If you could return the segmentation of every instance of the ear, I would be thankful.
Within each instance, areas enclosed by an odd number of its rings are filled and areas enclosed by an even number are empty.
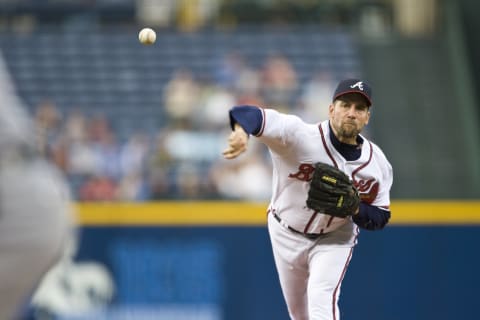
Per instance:
[[[365,126],[366,125],[370,122],[369,121],[371,115],[370,110],[368,110],[367,115]]]
[[[329,115],[330,117],[333,113],[334,109],[334,103],[331,103],[329,106]]]

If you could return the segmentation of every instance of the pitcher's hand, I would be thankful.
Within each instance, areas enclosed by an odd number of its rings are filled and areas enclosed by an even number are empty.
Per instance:
[[[222,153],[225,159],[233,159],[237,157],[247,149],[248,139],[248,134],[244,130],[239,124],[235,124],[234,129],[230,135],[228,139],[228,147]]]

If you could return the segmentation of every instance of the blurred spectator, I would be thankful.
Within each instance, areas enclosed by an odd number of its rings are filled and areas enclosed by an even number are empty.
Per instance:
[[[62,125],[62,117],[56,105],[52,101],[46,100],[41,103],[37,106],[34,119],[37,132],[36,136],[39,149],[45,155],[60,169],[64,172],[67,172],[68,160],[68,142],[65,136],[61,135]]]
[[[165,136],[165,149],[171,157],[178,161],[194,161],[198,162],[207,161],[212,161],[218,157],[221,148],[219,132],[211,131],[176,130],[172,130]]]
[[[315,73],[309,81],[304,85],[301,97],[301,102],[302,110],[299,110],[302,118],[312,122],[319,122],[328,119],[328,107],[332,102],[332,93],[335,89],[336,81],[331,73],[325,70],[322,70]]]
[[[148,137],[143,134],[136,133],[131,136],[123,146],[120,151],[120,163],[122,175],[131,175],[140,174],[144,172],[146,158],[150,147]]]
[[[262,77],[263,93],[266,104],[280,110],[287,110],[291,107],[293,95],[298,85],[296,72],[287,57],[280,54],[273,54],[268,57],[262,71],[263,72]]]
[[[425,0],[421,1],[409,0],[392,0],[393,12],[395,14],[394,21],[397,29],[401,34],[406,36],[415,37],[434,34],[433,33],[436,27],[438,16],[438,0]]]
[[[147,156],[146,163],[146,172],[147,180],[146,182],[149,188],[151,199],[160,199],[171,198],[171,186],[173,183],[170,177],[169,172],[173,166],[174,162],[165,145],[165,140],[167,135],[166,130],[161,130],[158,134],[154,142],[154,145]]]
[[[247,66],[245,59],[241,53],[237,51],[232,51],[225,55],[221,60],[221,64],[215,68],[215,80],[218,85],[225,88],[234,95],[236,96],[237,104],[244,104],[263,105],[263,100],[261,96],[261,74],[260,70]]]
[[[69,142],[67,138],[63,135],[57,135],[54,142],[52,142],[49,148],[49,157],[52,162],[60,169],[65,173],[68,173],[69,159],[68,154]]]
[[[141,25],[146,25],[154,27],[159,26],[165,27],[171,24],[173,19],[177,4],[175,0],[164,0],[160,1],[156,0],[135,0],[136,13],[136,17],[138,21]]]
[[[228,161],[220,158],[217,163],[213,164],[210,171],[210,175],[217,192],[221,197],[238,200],[263,201],[267,201],[271,195],[272,177],[271,179],[272,171],[271,166],[267,162],[259,150],[262,146],[256,142],[250,141],[251,147],[247,151],[248,155],[240,157],[234,161]]]
[[[264,106],[263,98],[261,96],[261,75],[259,71],[255,69],[249,68],[244,70],[239,76],[236,83],[236,88],[238,104],[255,105],[260,106]]]
[[[66,120],[65,131],[66,140],[68,141],[68,173],[75,175],[91,175],[96,173],[97,169],[97,164],[96,157],[93,145],[89,139],[88,130],[88,123],[86,117],[80,111],[76,110],[68,115]]]
[[[119,179],[121,175],[120,164],[120,157],[119,146],[118,146],[115,133],[111,129],[107,119],[103,116],[96,116],[89,124],[88,131],[90,135],[91,142],[93,143],[93,150],[95,154],[97,166],[96,171],[98,174],[103,175],[115,180]]]
[[[147,201],[150,197],[149,191],[146,183],[141,173],[133,171],[124,175],[118,184],[116,191],[115,199],[119,201],[127,201],[131,202],[136,201]]]
[[[86,123],[87,121],[85,116],[78,108],[69,113],[65,121],[65,133],[66,137],[69,142],[82,142],[86,141],[87,137],[87,128]]]
[[[191,71],[187,69],[181,69],[175,71],[171,79],[166,86],[164,92],[164,107],[174,127],[182,128],[189,127],[193,116],[195,118],[195,111],[199,98],[199,88],[195,80]]]
[[[178,23],[180,28],[185,31],[194,31],[207,23],[218,15],[219,5],[219,0],[177,0],[178,6]]]
[[[245,68],[245,61],[243,56],[237,51],[232,51],[223,56],[219,61],[220,61],[219,65],[216,65],[214,70],[215,80],[218,85],[232,89],[236,86],[237,80]]]
[[[200,108],[199,117],[202,127],[212,131],[217,130],[221,130],[225,128],[225,122],[228,118],[228,110],[237,103],[235,96],[231,90],[218,86],[212,85],[203,91],[205,91],[205,95],[203,99],[203,104]]]
[[[39,149],[46,155],[50,152],[50,148],[60,129],[61,121],[61,116],[56,105],[48,100],[44,101],[37,106],[34,118],[35,123],[37,131],[37,136]]]
[[[149,199],[149,192],[147,184],[143,176],[146,169],[146,164],[148,152],[150,147],[148,139],[145,135],[138,133],[132,135],[121,149],[120,154],[120,163],[122,175],[118,185],[117,194],[117,199],[121,201],[144,201]]]
[[[206,193],[201,182],[201,173],[198,168],[194,163],[185,161],[176,166],[175,175],[175,183],[177,196],[181,199],[200,199]]]
[[[95,175],[90,177],[80,189],[79,192],[79,200],[82,201],[92,202],[99,201],[112,201],[116,200],[116,185],[113,180],[108,177],[99,175]]]

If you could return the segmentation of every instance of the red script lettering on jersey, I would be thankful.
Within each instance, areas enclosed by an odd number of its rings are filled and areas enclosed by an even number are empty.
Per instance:
[[[295,178],[302,181],[311,181],[313,177],[313,174],[315,170],[314,166],[311,164],[300,164],[298,170],[298,172],[289,174],[290,179],[291,178]]]
[[[363,180],[358,180],[354,179],[353,184],[357,189],[363,202],[370,204],[375,200],[378,194],[379,188],[379,183],[375,179]],[[312,164],[307,164],[304,163],[300,164],[296,173],[290,173],[288,177],[297,179],[301,181],[307,181],[307,182],[312,180],[315,169]]]
[[[354,181],[354,185],[357,189],[360,195],[362,201],[369,204],[373,203],[378,194],[379,188],[379,183],[374,179],[370,179],[368,180],[362,180]]]

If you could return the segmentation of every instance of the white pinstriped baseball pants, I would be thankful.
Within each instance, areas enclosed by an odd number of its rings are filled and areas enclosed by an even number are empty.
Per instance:
[[[268,227],[276,266],[282,290],[291,320],[340,320],[340,315],[338,304],[341,284],[352,255],[353,243],[346,243],[342,240],[338,241],[333,234],[324,238],[313,240],[308,239],[285,228],[269,213],[268,218]]]

